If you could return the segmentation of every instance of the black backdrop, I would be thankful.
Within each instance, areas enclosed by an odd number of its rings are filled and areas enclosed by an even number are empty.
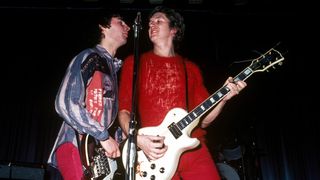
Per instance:
[[[228,139],[235,140],[247,149],[249,163],[248,168],[258,173],[249,172],[247,179],[320,179],[319,156],[319,124],[315,115],[315,100],[317,96],[315,76],[316,48],[316,27],[315,23],[316,15],[311,11],[303,11],[302,7],[287,8],[283,9],[272,6],[261,8],[243,8],[217,9],[189,7],[184,8],[176,7],[184,16],[186,23],[186,35],[180,52],[194,61],[201,67],[208,90],[212,93],[220,87],[228,76],[234,76],[249,64],[233,62],[256,58],[279,42],[287,49],[284,65],[268,73],[257,73],[248,79],[248,88],[229,103],[222,114],[208,129],[208,142],[214,156],[217,148]],[[15,7],[1,6],[1,29],[0,33],[1,45],[1,86],[2,92],[0,138],[1,142],[0,160],[5,166],[10,163],[35,167],[46,168],[46,162],[62,120],[54,112],[54,98],[67,66],[73,56],[82,49],[90,46],[87,40],[91,20],[101,8],[52,7],[48,6],[36,7]],[[150,7],[129,7],[119,9],[130,25],[138,11],[142,12],[143,23],[145,23]],[[132,33],[128,43],[118,51],[118,57],[123,58],[133,52]],[[147,28],[144,24],[140,46],[142,52],[150,47],[146,34]],[[103,6],[102,10],[109,9]]]

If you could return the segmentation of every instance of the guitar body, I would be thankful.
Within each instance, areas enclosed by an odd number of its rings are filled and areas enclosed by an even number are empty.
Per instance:
[[[137,180],[141,179],[150,179],[167,180],[172,178],[177,168],[180,157],[182,153],[199,145],[199,140],[195,138],[189,138],[192,131],[198,124],[201,116],[207,112],[224,98],[231,90],[225,85],[224,85],[195,108],[192,111],[188,112],[180,108],[175,108],[169,111],[162,123],[158,126],[142,128],[138,130],[138,135],[147,135],[162,136],[166,137],[164,142],[168,149],[164,156],[156,160],[152,161],[148,159],[142,150],[137,150],[137,156],[135,173],[135,177]],[[263,72],[277,64],[281,65],[284,58],[278,50],[272,48],[258,58],[253,60],[250,65],[238,74],[233,80],[236,82],[242,80],[242,82],[256,72]],[[125,168],[126,166],[126,161],[128,146],[128,140],[123,147],[122,160]]]
[[[82,137],[81,146],[81,156],[83,167],[84,175],[84,179],[89,180],[112,180],[117,169],[117,161],[114,159],[108,158],[105,154],[105,152],[100,143],[91,136],[87,134]]]
[[[163,122],[159,126],[142,128],[138,130],[138,134],[143,135],[152,135],[157,136],[157,135],[165,137],[164,145],[168,145],[168,150],[162,158],[150,162],[142,150],[137,151],[137,162],[136,179],[152,179],[153,176],[156,179],[170,179],[174,174],[177,168],[180,156],[185,151],[197,147],[200,143],[198,139],[194,138],[190,138],[191,130],[199,123],[199,119],[194,121],[186,128],[182,131],[183,133],[177,140],[168,129],[168,127],[171,124],[176,122],[188,114],[184,109],[178,108],[174,108],[168,112]],[[127,146],[128,140],[124,146],[122,158],[123,158],[123,163],[126,164],[126,158]]]

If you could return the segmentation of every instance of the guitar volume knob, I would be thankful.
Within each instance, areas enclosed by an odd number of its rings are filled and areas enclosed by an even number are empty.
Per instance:
[[[145,171],[143,171],[139,174],[143,177],[146,177],[147,176],[147,172]]]
[[[163,167],[162,166],[159,170],[160,173],[164,173],[165,172],[165,168]]]

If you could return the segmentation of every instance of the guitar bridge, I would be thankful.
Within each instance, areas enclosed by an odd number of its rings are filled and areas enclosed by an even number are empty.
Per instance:
[[[105,154],[105,150],[104,152],[103,148],[97,148],[96,151],[97,155],[93,157],[94,168],[92,170],[94,175],[93,176],[94,178],[99,177],[102,175],[108,175],[110,173],[110,169],[108,159]]]

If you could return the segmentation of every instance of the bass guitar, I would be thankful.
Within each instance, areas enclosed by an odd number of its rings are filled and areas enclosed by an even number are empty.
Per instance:
[[[175,108],[170,110],[163,121],[159,126],[140,128],[137,133],[140,135],[145,135],[164,136],[165,140],[164,143],[168,146],[168,150],[163,157],[153,161],[149,160],[142,150],[138,150],[136,155],[137,159],[135,169],[135,179],[151,179],[166,180],[171,179],[175,172],[176,171],[181,154],[186,151],[194,148],[198,146],[200,142],[197,138],[189,138],[192,131],[198,124],[200,120],[200,117],[213,107],[230,92],[230,89],[225,85],[218,90],[190,112],[189,113],[181,108]],[[262,72],[276,65],[281,65],[284,60],[284,58],[278,50],[272,48],[259,57],[252,60],[251,64],[238,74],[233,80],[236,82],[240,80],[245,80],[256,72]],[[122,155],[122,160],[125,167],[126,163],[128,140],[127,140],[123,148]]]

